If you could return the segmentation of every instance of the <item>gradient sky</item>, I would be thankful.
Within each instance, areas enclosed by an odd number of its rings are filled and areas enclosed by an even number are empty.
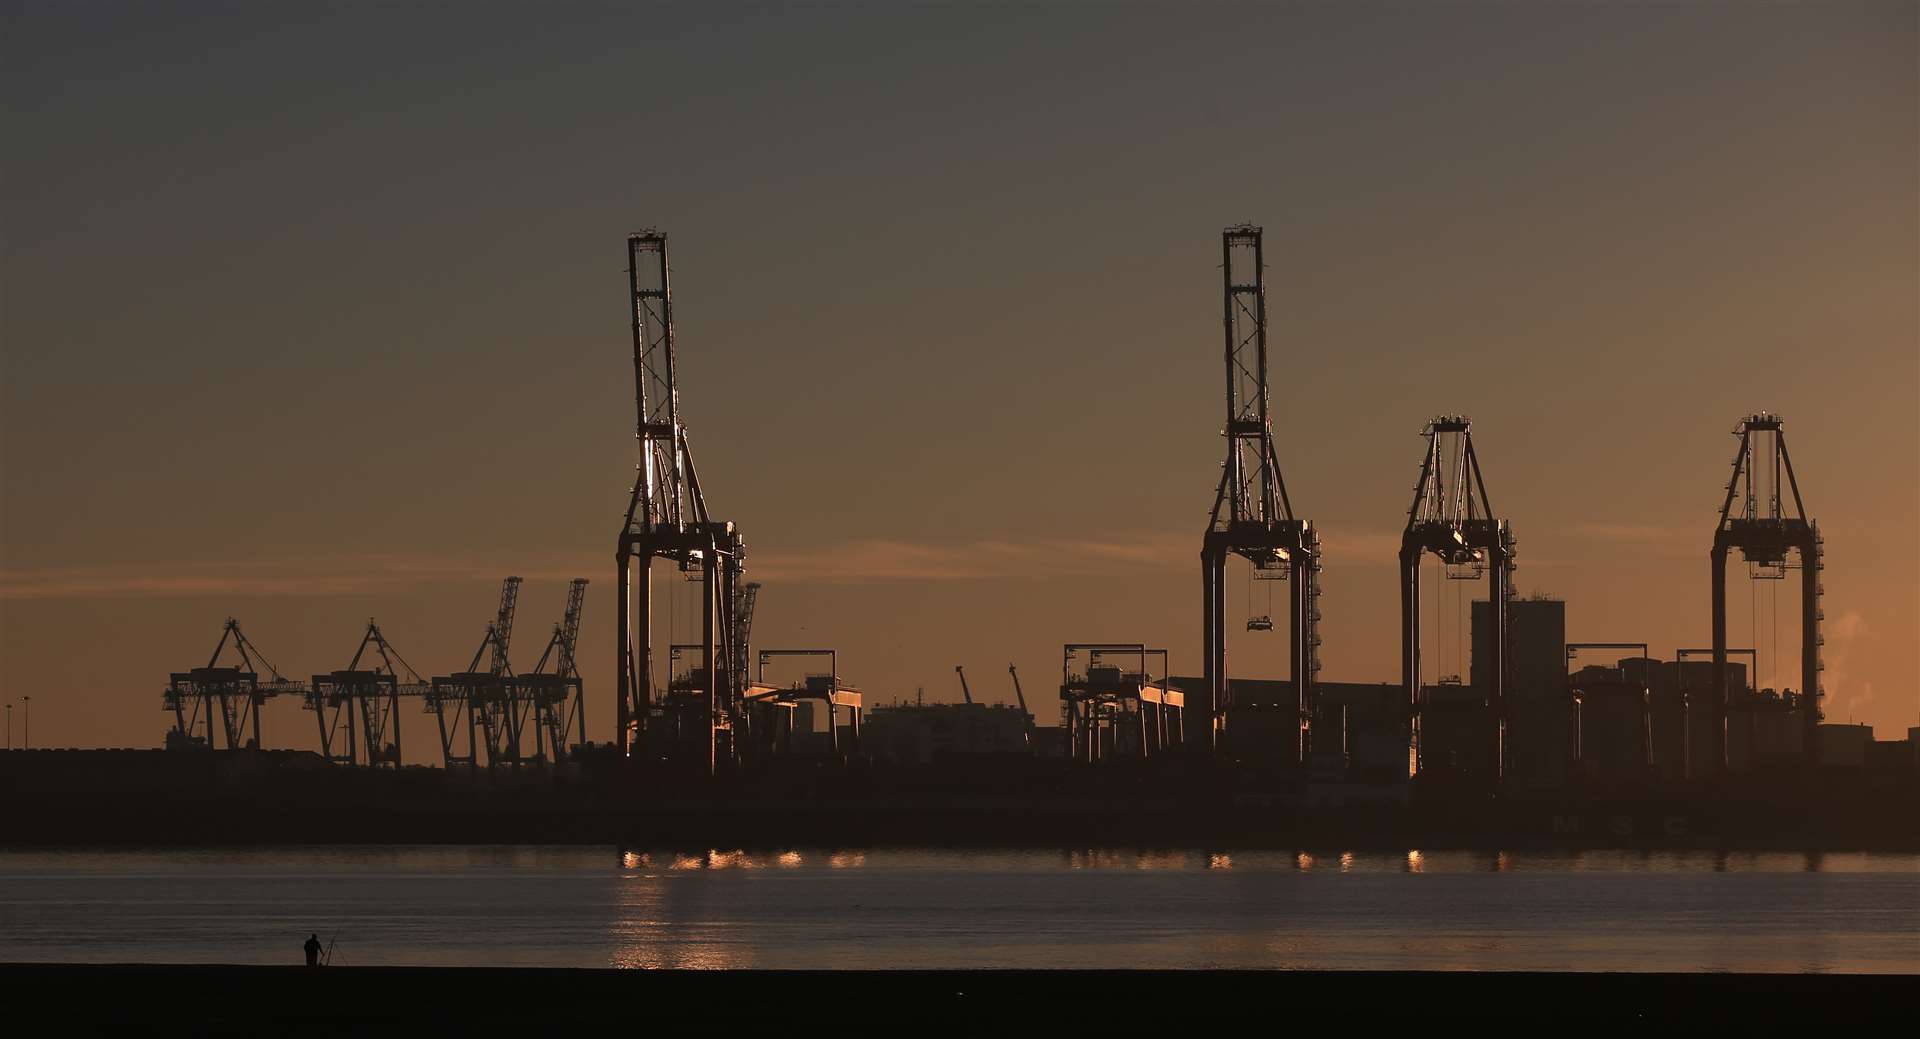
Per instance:
[[[1783,413],[1803,492],[1827,536],[1827,714],[1896,736],[1920,721],[1920,80],[1913,4],[798,7],[384,4],[6,4],[0,527],[0,682],[9,701],[31,694],[35,744],[157,746],[165,673],[201,663],[230,613],[289,675],[343,667],[369,615],[423,672],[464,667],[507,572],[526,576],[518,661],[529,666],[575,574],[594,580],[581,651],[594,739],[612,734],[612,551],[635,460],[623,236],[651,224],[671,234],[685,415],[713,512],[742,525],[762,595],[757,644],[838,646],[844,675],[875,698],[958,698],[951,666],[967,663],[978,693],[1004,695],[1009,660],[1048,702],[1063,641],[1165,644],[1181,674],[1199,666],[1198,546],[1222,458],[1218,230],[1241,220],[1266,226],[1278,448],[1297,510],[1325,531],[1325,678],[1388,681],[1398,673],[1394,552],[1431,414],[1469,413],[1493,501],[1520,537],[1518,588],[1567,598],[1572,639],[1697,646],[1708,641],[1708,547],[1741,413]],[[1793,590],[1781,587],[1779,616],[1734,586],[1733,639],[1762,633],[1764,677],[1794,684]],[[1429,676],[1466,669],[1453,628],[1458,586],[1434,594]],[[1233,633],[1235,674],[1278,675],[1284,636]],[[268,743],[313,747],[313,718],[289,702],[269,709]],[[431,747],[426,718],[407,716],[411,757]]]

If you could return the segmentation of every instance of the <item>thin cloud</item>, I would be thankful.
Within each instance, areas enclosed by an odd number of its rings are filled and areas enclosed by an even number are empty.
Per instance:
[[[611,561],[601,557],[549,557],[524,565],[463,555],[364,554],[263,561],[140,563],[90,567],[23,569],[0,572],[0,601],[141,597],[306,596],[383,594],[448,583],[497,580],[512,572],[535,582],[601,575]],[[1158,532],[1106,538],[1016,540],[1004,537],[949,541],[863,539],[809,547],[751,551],[746,566],[752,579],[833,584],[918,580],[961,580],[1125,576],[1145,570],[1190,569],[1198,562],[1199,533]],[[1392,561],[1398,552],[1399,534],[1373,531],[1322,532],[1323,548],[1330,566]]]
[[[1035,577],[1123,576],[1143,569],[1183,569],[1197,566],[1200,546],[1199,532],[1183,534],[1152,533],[1129,537],[1089,539],[1044,539],[1017,542],[1001,539],[947,542],[920,542],[873,539],[802,549],[754,553],[749,560],[749,570],[756,578],[831,583],[857,583],[896,580],[954,580]],[[1394,560],[1397,556],[1400,535],[1363,531],[1321,535],[1329,566]]]
[[[186,563],[137,563],[112,566],[19,570],[0,573],[0,601],[145,597],[257,596],[316,596],[388,593],[436,584],[477,580],[497,580],[511,572],[532,580],[566,579],[584,572],[578,567],[558,567],[549,563],[535,568],[517,568],[460,557],[386,554],[300,558],[295,560]]]
[[[1638,551],[1647,551],[1662,555],[1687,555],[1701,549],[1710,542],[1711,528],[1680,528],[1656,525],[1623,523],[1582,523],[1572,528],[1576,535],[1587,540],[1628,547]]]
[[[1010,578],[1029,576],[1088,576],[1123,575],[1142,567],[1178,566],[1196,553],[1190,539],[1184,546],[1160,535],[1131,540],[1081,540],[1049,539],[1027,542],[993,539],[930,543],[880,539],[867,539],[803,549],[755,552],[748,558],[748,572],[758,579],[840,583],[858,583],[897,580],[957,580]]]

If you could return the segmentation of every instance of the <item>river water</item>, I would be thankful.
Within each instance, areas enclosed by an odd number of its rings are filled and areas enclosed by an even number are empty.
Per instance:
[[[381,847],[0,852],[0,961],[298,963],[306,935],[318,931],[337,964],[747,968],[1225,968],[1920,972],[1920,855],[1645,853],[1208,853],[1197,851],[834,851],[642,853],[583,847]]]

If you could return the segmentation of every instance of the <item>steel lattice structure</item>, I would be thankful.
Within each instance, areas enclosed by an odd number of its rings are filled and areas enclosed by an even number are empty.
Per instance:
[[[534,760],[543,760],[551,752],[551,761],[556,764],[564,758],[570,733],[577,732],[578,743],[586,743],[583,701],[583,684],[576,665],[575,652],[588,579],[578,578],[571,581],[563,619],[555,627],[547,645],[532,671],[517,678],[513,686],[517,695],[529,705],[535,736]]]
[[[735,723],[745,721],[742,700],[746,684],[737,599],[745,548],[735,525],[710,519],[680,414],[667,237],[649,229],[629,236],[627,243],[639,462],[630,501],[617,541],[617,723],[622,757],[637,753],[707,774],[735,760]],[[667,560],[701,584],[699,664],[657,689],[654,676],[652,565],[655,559]]]
[[[1455,414],[1437,417],[1421,432],[1428,441],[1400,549],[1403,683],[1409,712],[1409,736],[1415,773],[1422,771],[1421,718],[1424,701],[1421,667],[1421,562],[1428,553],[1440,559],[1450,580],[1487,577],[1492,632],[1489,640],[1493,657],[1485,704],[1492,716],[1493,761],[1498,775],[1506,771],[1507,690],[1511,675],[1508,627],[1516,544],[1508,521],[1494,518],[1467,418]]]
[[[426,708],[435,714],[446,767],[478,767],[481,748],[485,749],[488,766],[522,763],[520,744],[529,710],[518,695],[509,655],[521,577],[511,576],[504,579],[499,604],[465,672],[433,678]],[[464,754],[458,748],[462,730],[466,736]]]
[[[307,695],[308,686],[284,678],[244,634],[237,619],[229,617],[223,627],[221,636],[206,666],[172,674],[162,700],[165,709],[174,713],[176,738],[188,746],[201,739],[194,730],[205,727],[204,746],[212,750],[216,741],[215,718],[229,750],[261,746],[261,712],[267,699],[281,695]],[[230,646],[239,663],[224,667],[219,661]],[[269,676],[263,682],[261,672]]]
[[[404,698],[427,698],[432,687],[392,648],[375,622],[371,620],[346,669],[313,676],[305,705],[316,713],[322,753],[329,761],[342,764],[399,767],[402,756],[399,702]],[[378,662],[366,659],[370,648]],[[362,668],[363,659],[373,666]]]
[[[1801,569],[1801,708],[1805,754],[1810,762],[1818,762],[1823,637],[1820,632],[1824,541],[1815,522],[1807,515],[1789,456],[1780,416],[1763,412],[1747,416],[1731,431],[1740,441],[1716,527],[1711,554],[1712,601],[1712,682],[1710,690],[1711,769],[1724,772],[1727,767],[1728,670],[1726,582],[1729,553],[1737,547],[1748,564],[1752,579],[1784,579],[1787,569]],[[1783,482],[1792,500],[1788,509]]]
[[[1298,704],[1300,732],[1297,749],[1302,761],[1310,746],[1314,680],[1318,668],[1318,576],[1322,566],[1318,535],[1311,522],[1295,518],[1274,447],[1270,410],[1267,315],[1261,228],[1247,223],[1222,231],[1223,311],[1226,376],[1226,458],[1202,547],[1204,690],[1194,704],[1186,738],[1207,751],[1217,746],[1230,700],[1225,638],[1225,566],[1229,554],[1249,560],[1258,579],[1290,579],[1289,615],[1290,675]],[[1270,630],[1271,618],[1249,619],[1249,630]]]

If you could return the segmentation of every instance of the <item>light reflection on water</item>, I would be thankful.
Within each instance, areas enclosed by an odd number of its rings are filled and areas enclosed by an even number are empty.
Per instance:
[[[926,850],[890,849],[659,850],[570,847],[366,847],[0,853],[0,961],[296,962],[306,933],[338,939],[337,962],[672,967],[1307,967],[1351,969],[1819,970],[1920,971],[1920,855],[1588,851],[1579,853],[1307,850],[1226,853],[1201,849]]]

